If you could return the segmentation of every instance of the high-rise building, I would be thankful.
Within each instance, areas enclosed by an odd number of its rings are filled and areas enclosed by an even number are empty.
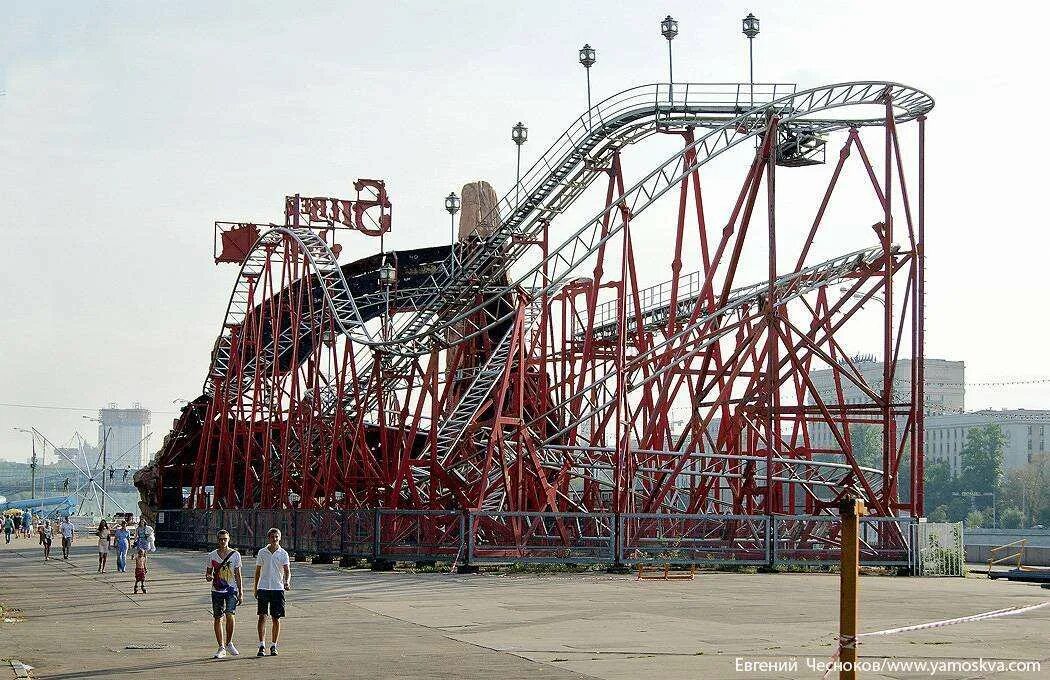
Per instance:
[[[108,408],[100,409],[98,439],[100,448],[105,440],[107,465],[120,469],[130,465],[133,469],[137,469],[149,463],[151,455],[148,445],[150,435],[149,428],[151,420],[151,412],[135,402],[130,409],[119,409],[116,404],[110,404]]]

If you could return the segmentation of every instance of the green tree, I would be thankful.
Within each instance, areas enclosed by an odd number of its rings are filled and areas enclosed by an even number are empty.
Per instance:
[[[954,497],[948,505],[947,514],[949,521],[955,522],[964,521],[972,508],[972,504],[970,498],[960,497]]]
[[[981,511],[975,510],[967,514],[965,520],[965,524],[967,528],[979,528],[985,525],[985,519],[984,515]]]
[[[1003,464],[1003,454],[1006,438],[998,424],[993,424],[982,427],[974,427],[969,430],[966,443],[960,455],[962,472],[959,487],[964,490],[981,492],[991,492],[996,489],[1002,476]]]
[[[852,450],[858,466],[882,469],[882,441],[881,428],[868,425],[857,425],[850,428],[850,437]]]
[[[948,517],[947,513],[948,507],[947,505],[939,505],[931,512],[928,519],[932,522],[948,522]]]
[[[999,487],[999,502],[1004,507],[1014,506],[1020,509],[1025,517],[1022,527],[1040,523],[1038,519],[1045,508],[1050,507],[1050,456],[1037,454],[1030,463],[1021,468],[1011,470],[1005,473]]]
[[[955,483],[951,476],[949,466],[945,460],[926,465],[924,469],[924,490],[926,507],[936,507],[949,504],[952,500],[952,494],[955,489]]]
[[[1014,507],[1009,507],[1000,513],[1000,523],[1002,528],[1007,529],[1017,529],[1021,528],[1024,521],[1024,517],[1021,511]]]

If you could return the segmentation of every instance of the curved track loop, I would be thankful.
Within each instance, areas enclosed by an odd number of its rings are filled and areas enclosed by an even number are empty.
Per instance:
[[[377,340],[367,331],[331,251],[310,230],[275,227],[260,238],[243,265],[230,300],[223,329],[244,319],[250,277],[258,276],[276,239],[288,236],[306,250],[324,282],[325,299],[340,322],[340,329],[362,346],[379,347],[394,355],[421,356],[436,346],[460,343],[510,318],[512,313],[494,316],[489,301],[522,287],[532,300],[558,292],[576,267],[623,228],[613,207],[627,204],[635,217],[693,170],[747,139],[762,135],[771,117],[783,124],[793,121],[809,130],[825,132],[844,128],[883,124],[885,118],[815,118],[815,114],[855,106],[885,106],[889,97],[898,124],[923,116],[933,108],[933,99],[921,90],[891,82],[872,81],[836,84],[795,92],[791,84],[756,85],[756,107],[745,109],[742,94],[747,84],[680,84],[669,94],[667,85],[653,84],[629,89],[602,101],[583,114],[556,140],[482,223],[497,226],[484,238],[476,233],[466,238],[453,274],[451,257],[431,279],[417,311],[398,324],[389,340]],[[527,250],[525,242],[556,215],[566,210],[602,172],[617,149],[670,126],[694,125],[712,129],[693,143],[667,159],[570,236],[547,257],[506,285],[499,279]],[[225,332],[217,340],[210,375],[222,377],[228,366],[228,336]],[[604,236],[600,236],[602,220],[612,211],[613,218]],[[479,326],[473,322],[481,311],[488,314],[487,322]],[[693,153],[696,159],[691,165],[684,160]],[[479,292],[487,301],[475,304]],[[512,199],[518,194],[525,196],[519,203]],[[544,265],[550,266],[545,280]]]
[[[319,280],[325,303],[341,332],[359,343],[367,344],[372,341],[372,336],[365,324],[334,253],[312,229],[275,226],[263,234],[253,246],[242,265],[226,311],[220,336],[216,340],[208,376],[204,386],[205,394],[211,395],[215,381],[225,378],[229,369],[230,355],[230,329],[243,323],[250,310],[252,286],[260,277],[273,257],[279,254],[281,248],[295,248],[304,254],[313,273]],[[280,347],[291,342],[292,327],[288,326],[281,336],[267,345],[253,368],[259,370],[270,366],[280,352]]]
[[[513,188],[483,223],[496,226],[488,237],[468,238],[453,278],[448,276],[450,261],[432,280],[433,295],[423,303],[423,309],[400,324],[389,341],[381,343],[389,352],[419,356],[440,345],[461,342],[510,317],[509,313],[478,326],[469,320],[487,309],[475,302],[478,292],[487,298],[504,294],[520,286],[533,298],[556,293],[574,270],[624,226],[614,207],[628,205],[632,216],[637,216],[692,171],[745,140],[762,135],[773,118],[782,126],[796,121],[805,128],[823,132],[884,123],[886,117],[856,118],[818,118],[816,114],[856,106],[892,106],[896,124],[923,116],[933,108],[933,98],[918,89],[890,82],[853,82],[814,88],[783,96],[730,117],[718,111],[726,105],[709,101],[704,85],[682,85],[680,98],[659,102],[666,86],[645,86],[654,95],[649,102],[624,107],[614,115],[604,115],[603,107],[627,92],[638,98],[635,88],[593,107],[591,116],[600,122],[587,131],[584,114],[563,136],[570,144],[555,144],[522,180],[524,201],[512,204]],[[535,265],[503,287],[497,278],[520,259],[545,222],[566,209],[600,173],[618,147],[614,142],[599,147],[600,141],[630,143],[661,126],[691,124],[713,128],[665,161],[613,201]],[[566,146],[567,150],[553,163],[547,157]],[[601,225],[610,211],[614,218],[604,232]],[[690,101],[690,87],[701,94]]]

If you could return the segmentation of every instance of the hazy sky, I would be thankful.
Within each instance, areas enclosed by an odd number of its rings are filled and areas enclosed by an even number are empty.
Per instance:
[[[681,22],[675,43],[675,81],[716,82],[747,80],[747,53],[739,19],[751,10],[763,21],[756,47],[756,79],[810,86],[852,80],[894,80],[925,89],[938,101],[928,125],[927,204],[927,356],[966,360],[968,380],[1048,376],[1048,229],[1044,204],[1047,147],[1041,117],[1048,107],[1041,35],[1049,17],[1044,3],[984,4],[978,13],[959,3],[918,2],[440,2],[53,2],[5,0],[0,7],[0,179],[4,252],[0,273],[0,458],[26,459],[30,441],[12,428],[34,425],[61,446],[78,429],[94,441],[95,429],[81,411],[13,407],[9,404],[95,409],[109,402],[153,408],[157,444],[180,399],[198,395],[236,270],[211,264],[214,219],[279,221],[285,194],[349,196],[355,177],[384,178],[394,203],[394,248],[442,243],[448,231],[441,197],[472,179],[489,179],[501,195],[515,177],[510,125],[527,120],[531,140],[522,150],[526,165],[585,108],[584,78],[575,53],[585,41],[600,50],[592,75],[595,101],[631,86],[666,79],[666,44],[657,24],[669,12]],[[1050,385],[1007,388],[968,387],[967,407],[1050,407]],[[374,242],[355,241],[350,257],[374,253]]]

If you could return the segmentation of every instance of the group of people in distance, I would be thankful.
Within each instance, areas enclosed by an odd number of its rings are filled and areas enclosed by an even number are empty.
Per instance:
[[[138,594],[140,586],[142,593],[147,593],[145,580],[147,571],[147,554],[156,550],[153,528],[149,526],[144,518],[140,518],[133,534],[126,520],[120,520],[116,528],[110,528],[106,519],[101,520],[95,534],[98,540],[98,573],[105,573],[110,547],[116,548],[117,554],[117,571],[122,573],[127,571],[127,558],[130,548],[135,550],[135,574],[134,593]],[[66,525],[72,531],[72,524],[67,520],[62,526],[64,554],[66,551]],[[73,538],[71,532],[69,538]]]
[[[6,543],[10,543],[13,538],[29,538],[32,530],[32,516],[29,510],[9,510],[4,513],[0,522],[2,525]]]
[[[207,556],[204,578],[210,582],[215,636],[218,646],[214,659],[240,655],[233,643],[236,607],[243,602],[242,558],[238,551],[230,547],[230,534],[224,529],[217,532],[217,548]],[[281,627],[279,620],[285,616],[285,592],[291,589],[290,560],[288,553],[280,546],[281,532],[276,528],[270,528],[267,533],[267,544],[257,552],[255,561],[254,594],[257,603],[258,625],[258,657],[265,656],[265,625],[267,614],[272,618],[270,656],[278,656],[278,644]]]
[[[122,573],[127,571],[127,558],[129,550],[135,549],[135,576],[134,593],[138,593],[141,586],[142,593],[146,593],[147,554],[156,550],[153,530],[142,517],[134,528],[134,533],[129,529],[127,521],[123,519],[118,522],[116,528],[111,529],[107,520],[102,519],[93,534],[97,538],[98,556],[97,573],[105,573],[110,547],[116,548],[117,553],[117,571]],[[65,516],[57,528],[61,536],[62,558],[68,560],[71,546],[77,532],[76,527],[69,517]],[[44,546],[45,560],[50,559],[51,530],[50,523],[46,522],[47,526],[41,529],[41,542]]]

